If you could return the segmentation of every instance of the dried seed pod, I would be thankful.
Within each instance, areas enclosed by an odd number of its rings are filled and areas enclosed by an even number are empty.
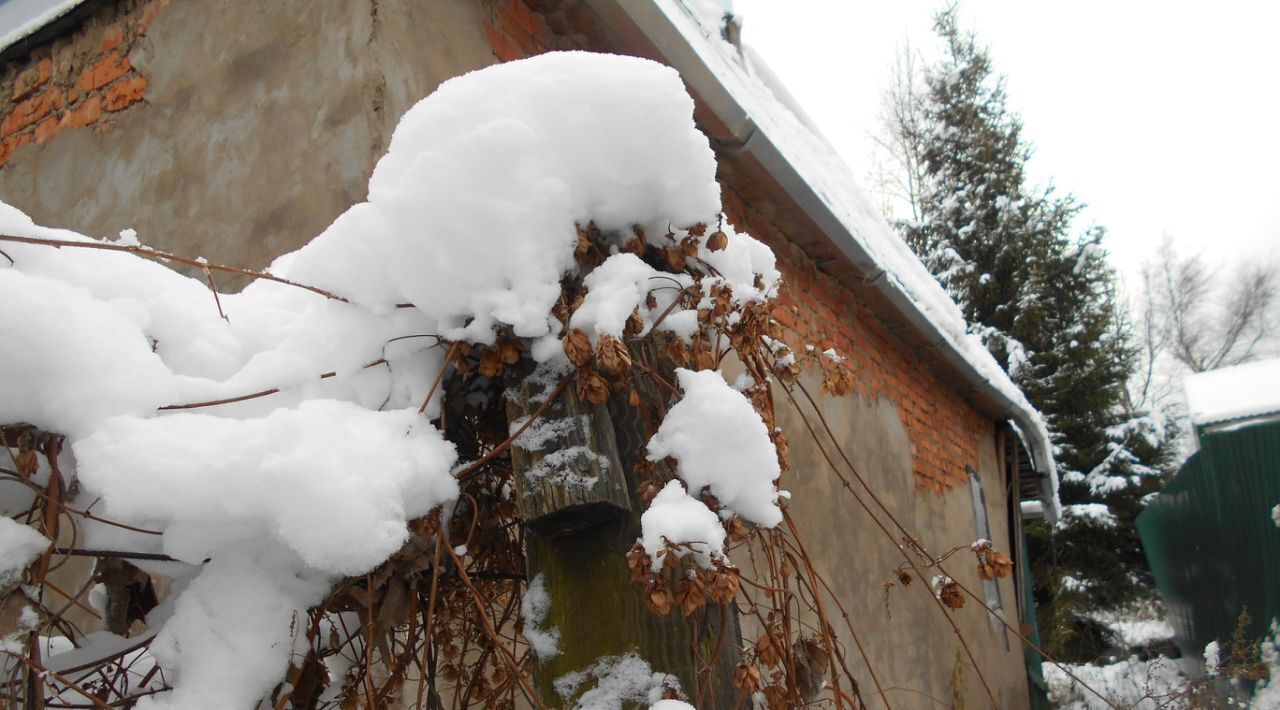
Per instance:
[[[686,255],[682,249],[678,247],[669,247],[664,250],[667,263],[673,272],[682,272],[687,268]]]
[[[589,363],[591,357],[592,349],[589,337],[585,332],[579,329],[573,329],[562,339],[562,344],[567,357],[571,363],[578,367],[583,367]]]
[[[914,578],[910,573],[904,570],[899,570],[897,573],[898,580],[904,587],[909,586],[913,582]]]
[[[728,244],[728,236],[723,230],[717,230],[709,236],[706,242],[707,250],[717,252],[726,249]]]
[[[501,353],[497,347],[490,347],[484,352],[479,361],[478,370],[480,374],[486,377],[495,378],[501,375],[504,368]]]
[[[980,554],[978,567],[979,575],[985,580],[991,580],[1008,576],[1012,570],[1013,564],[1011,559],[1006,553],[995,550],[991,550]]]
[[[734,675],[734,687],[741,693],[747,695],[753,694],[759,690],[761,686],[761,680],[759,670],[753,666],[744,665],[740,665],[736,667]]]
[[[636,487],[636,493],[644,507],[647,507],[661,490],[662,486],[652,479],[647,479],[640,482]]]
[[[705,585],[699,575],[687,576],[679,583],[675,597],[676,602],[680,604],[683,615],[688,616],[705,605],[707,597]]]
[[[670,358],[673,364],[678,367],[682,367],[688,364],[689,360],[689,351],[688,347],[684,341],[676,337],[670,337],[667,341],[663,349],[668,358]]]
[[[636,543],[626,555],[628,568],[634,582],[643,582],[648,574],[651,563],[651,559],[640,543]]]
[[[787,710],[788,706],[787,690],[783,687],[778,685],[771,685],[764,688],[761,692],[763,693],[767,710]]]
[[[707,225],[704,223],[698,223],[690,227],[686,230],[692,235],[696,237],[701,236],[706,233]]]
[[[625,374],[630,368],[632,363],[630,353],[626,345],[620,339],[608,334],[599,336],[595,351],[597,365],[606,373],[617,377]]]
[[[687,237],[681,240],[680,245],[681,250],[686,258],[696,258],[699,250],[697,241],[691,237]]]
[[[755,650],[757,658],[764,666],[771,667],[775,666],[780,662],[782,657],[780,644],[772,632],[766,632],[759,637],[755,644]]]
[[[779,379],[788,384],[794,383],[800,375],[800,368],[794,361],[783,364],[779,364],[776,370]]]
[[[610,394],[610,388],[605,378],[595,371],[587,370],[580,370],[576,379],[576,391],[579,398],[594,404],[603,404],[607,402]]]
[[[709,341],[703,338],[697,338],[693,344],[693,370],[710,370],[715,368],[715,357]]]
[[[708,585],[708,592],[711,599],[720,604],[727,604],[733,601],[737,594],[740,586],[739,571],[736,567],[724,566],[717,573],[714,583]]]
[[[15,457],[15,463],[18,473],[27,478],[31,477],[38,471],[39,463],[38,457],[35,451],[30,449],[19,452]]]
[[[503,339],[497,346],[503,363],[507,365],[515,365],[521,358],[522,348],[520,341],[513,339]]]
[[[737,515],[728,520],[725,526],[728,539],[732,542],[743,542],[749,538],[749,531],[745,524]]]
[[[965,601],[957,583],[949,580],[938,590],[938,598],[948,607],[954,609],[958,609],[964,606]]]
[[[628,318],[624,326],[624,336],[631,337],[637,336],[643,331],[645,323],[643,318],[640,313],[638,308],[634,308],[632,313]]]
[[[835,365],[827,370],[822,385],[822,391],[827,394],[834,396],[843,396],[847,394],[852,390],[853,382],[852,376],[845,367],[839,365]]]
[[[665,580],[657,575],[650,574],[645,582],[646,592],[646,604],[650,611],[658,616],[665,616],[669,614],[674,604],[674,597],[666,587]]]
[[[577,240],[575,248],[575,257],[582,258],[589,252],[592,245],[590,238],[589,232],[585,227],[577,226]]]

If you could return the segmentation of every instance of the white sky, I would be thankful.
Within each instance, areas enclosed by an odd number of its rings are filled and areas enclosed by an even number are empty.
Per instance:
[[[1183,253],[1202,252],[1220,262],[1233,263],[1244,257],[1280,259],[1280,39],[1280,3],[1272,0],[1223,0],[1212,5],[1174,0],[1078,0],[1069,3],[1038,0],[965,0],[960,7],[960,22],[988,46],[995,70],[1007,77],[1008,107],[1023,117],[1025,138],[1035,146],[1030,173],[1089,204],[1079,226],[1095,222],[1109,229],[1108,247],[1119,270],[1132,275],[1168,232]],[[859,176],[864,174],[881,93],[898,47],[906,40],[924,52],[937,52],[931,17],[941,0],[734,0],[735,10],[744,20],[744,40],[762,55]]]

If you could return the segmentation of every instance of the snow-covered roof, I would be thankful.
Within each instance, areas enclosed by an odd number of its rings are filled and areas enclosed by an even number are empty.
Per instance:
[[[1185,385],[1189,415],[1195,425],[1200,426],[1270,415],[1280,415],[1280,359],[1270,359],[1192,375],[1186,378]]]
[[[1042,475],[1041,496],[1052,520],[1058,511],[1057,477],[1048,433],[1042,417],[969,329],[958,307],[889,225],[855,180],[852,170],[808,121],[788,106],[792,99],[769,88],[776,80],[758,64],[759,60],[723,38],[724,13],[720,5],[710,0],[656,0],[646,3],[594,0],[591,4],[610,24],[631,23],[662,59],[676,68],[699,100],[730,133],[733,151],[752,155],[806,212],[828,240],[968,384],[978,391],[1015,425],[1034,458],[1036,472]]]
[[[47,25],[64,16],[86,1],[84,0],[7,0],[0,4],[0,53],[35,33]]]

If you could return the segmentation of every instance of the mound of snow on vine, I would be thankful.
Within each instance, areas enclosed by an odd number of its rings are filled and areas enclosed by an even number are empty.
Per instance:
[[[534,339],[537,359],[560,358],[559,323],[551,316],[564,274],[573,269],[578,225],[647,235],[655,245],[673,228],[719,224],[719,193],[713,152],[692,122],[693,104],[675,70],[642,59],[567,52],[501,65],[450,80],[405,114],[371,179],[368,200],[351,208],[311,243],[273,263],[269,274],[322,289],[336,298],[268,278],[215,300],[204,283],[122,249],[139,248],[131,231],[114,244],[35,224],[17,209],[0,204],[0,234],[87,244],[91,249],[5,242],[0,272],[0,422],[25,421],[68,436],[82,490],[72,504],[160,536],[84,521],[82,547],[170,554],[165,573],[178,578],[171,600],[152,614],[152,627],[164,624],[152,648],[175,692],[141,699],[139,707],[252,707],[282,678],[292,653],[305,653],[293,628],[340,575],[358,574],[379,564],[408,538],[407,521],[456,497],[455,451],[427,421],[439,411],[439,393],[421,416],[417,408],[443,362],[434,336],[491,343],[498,328]],[[778,469],[762,423],[737,392],[703,384],[706,373],[685,373],[686,400],[672,414],[722,406],[735,433],[745,421],[751,432],[739,483],[706,467],[705,456],[664,430],[692,490],[709,485],[722,500],[763,525],[778,521],[772,486]],[[713,254],[698,240],[698,256],[739,299],[760,298],[778,280],[771,253],[755,240],[727,229],[730,248]],[[595,314],[580,324],[591,333],[615,332],[646,295],[651,274],[615,252],[616,262],[591,284]],[[646,328],[659,314],[646,309]]]

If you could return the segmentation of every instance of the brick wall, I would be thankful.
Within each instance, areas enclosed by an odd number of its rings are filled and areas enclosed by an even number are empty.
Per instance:
[[[147,78],[130,63],[129,54],[135,43],[144,35],[155,16],[171,0],[125,0],[105,4],[72,32],[36,49],[32,54],[14,58],[0,72],[0,165],[6,163],[16,149],[29,143],[44,143],[64,131],[88,128],[105,131],[120,113],[145,99]]]
[[[917,490],[943,493],[958,484],[967,484],[967,466],[979,467],[979,442],[994,437],[994,425],[940,379],[910,345],[894,335],[869,307],[837,280],[819,270],[814,262],[758,209],[742,198],[733,185],[721,179],[724,209],[733,225],[765,243],[775,252],[784,283],[773,315],[787,330],[786,340],[795,352],[803,352],[807,344],[821,350],[834,349],[853,373],[857,395],[867,398],[884,397],[893,402],[909,435]]]
[[[894,402],[912,443],[913,467],[917,491],[943,493],[958,484],[967,484],[967,465],[978,469],[979,443],[994,438],[994,425],[941,380],[937,373],[847,288],[817,268],[814,261],[780,231],[765,213],[740,195],[754,192],[721,177],[725,212],[733,224],[769,245],[777,255],[784,282],[775,316],[788,332],[788,343],[799,353],[809,344],[821,350],[833,348],[844,357],[854,376],[857,394],[867,398],[884,397]],[[601,49],[602,35],[575,9],[578,5],[560,0],[487,0],[488,21],[485,29],[495,56],[504,61],[527,57],[562,46]]]
[[[555,48],[554,37],[543,14],[521,0],[491,0],[486,3],[488,15],[484,29],[496,58],[504,62],[537,55]]]

